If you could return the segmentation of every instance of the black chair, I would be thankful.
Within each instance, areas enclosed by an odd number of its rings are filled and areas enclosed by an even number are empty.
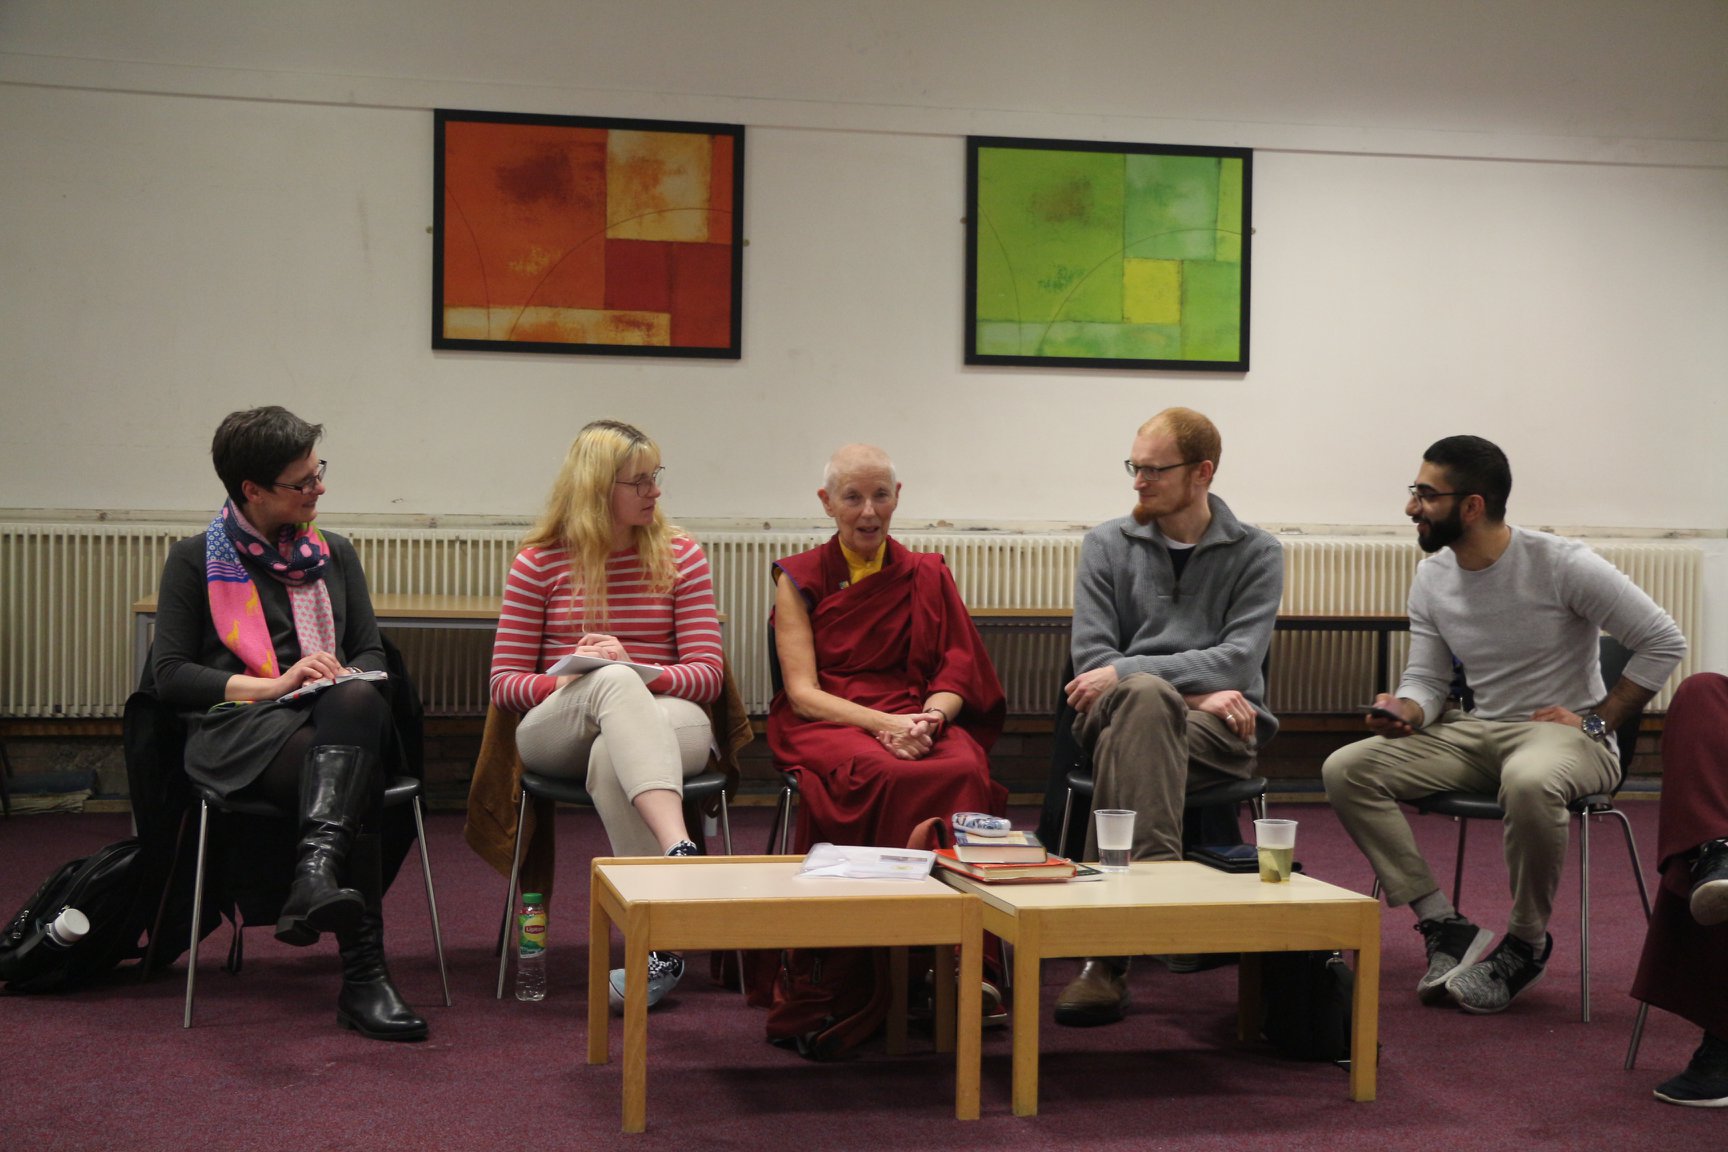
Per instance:
[[[593,800],[580,780],[539,775],[525,770],[520,777],[521,794],[519,801],[511,867],[497,945],[499,959],[496,998],[503,998],[510,951],[508,927],[519,896],[518,887],[523,849],[522,833],[530,797],[593,808]],[[728,778],[720,771],[707,771],[684,780],[682,786],[687,821],[696,827],[702,805],[717,797],[724,846],[727,855],[732,855],[732,842],[725,789]],[[705,837],[698,837],[698,847],[706,854]],[[606,947],[603,942],[591,942],[592,947]]]
[[[1651,915],[1651,902],[1646,881],[1638,862],[1634,836],[1628,817],[1614,805],[1615,796],[1625,780],[1633,759],[1643,713],[1625,719],[1616,732],[1621,777],[1612,791],[1582,796],[1568,804],[1568,811],[1579,821],[1580,877],[1580,1001],[1582,1022],[1590,1022],[1590,963],[1589,950],[1590,886],[1590,818],[1614,817],[1620,824],[1647,921]],[[1505,813],[1494,794],[1450,791],[1422,797],[1408,802],[1418,813],[1452,817],[1459,825],[1452,904],[1459,906],[1468,828],[1471,820],[1505,821]],[[1632,653],[1610,636],[1602,636],[1599,651],[1603,682],[1610,687],[1619,679]],[[1376,876],[1371,893],[1377,898],[1382,887]]]
[[[298,814],[261,800],[222,796],[205,786],[194,784],[193,791],[199,801],[199,826],[183,1025],[184,1029],[192,1026],[206,871],[206,861],[211,810],[234,815],[298,822]],[[390,781],[384,792],[383,810],[410,805],[416,829],[428,907],[441,978],[444,1006],[451,1006],[446,963],[423,822],[421,781],[413,776],[400,776]],[[231,971],[239,970],[242,947],[241,924],[236,920],[227,968]],[[164,906],[172,887],[171,878],[163,893]]]
[[[1226,832],[1240,804],[1249,803],[1255,818],[1265,819],[1266,813],[1265,794],[1269,786],[1268,779],[1256,775],[1237,780],[1220,782],[1195,789],[1185,796],[1184,839],[1188,846],[1197,846],[1196,838],[1189,834],[1190,825],[1195,824],[1186,813],[1218,811],[1227,814]],[[1077,762],[1065,774],[1066,793],[1055,851],[1065,851],[1069,842],[1069,830],[1077,796],[1082,797],[1089,806],[1094,790],[1094,783],[1089,755],[1074,742],[1071,753]],[[1075,718],[1074,710],[1059,696],[1055,720],[1058,737],[1071,728]],[[1072,660],[1064,668],[1063,683],[1074,679]],[[1262,664],[1262,683],[1268,684],[1269,654]],[[1077,858],[1079,849],[1067,854]]]
[[[766,851],[783,855],[787,853],[793,801],[799,796],[799,786],[796,774],[775,767],[782,780],[782,786],[776,805],[775,819],[770,828]],[[767,652],[772,694],[777,697],[784,689],[783,673],[778,658],[775,629],[771,618],[767,626]]]

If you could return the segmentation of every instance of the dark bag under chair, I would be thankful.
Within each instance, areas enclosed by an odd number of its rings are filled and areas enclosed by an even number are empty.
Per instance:
[[[1294,1060],[1334,1062],[1349,1065],[1355,975],[1338,952],[1313,951],[1264,954],[1262,962],[1263,1035],[1281,1055]]]
[[[88,857],[71,861],[58,868],[8,921],[0,938],[0,977],[8,992],[39,993],[70,991],[97,978],[128,961],[143,959],[159,903],[161,881],[135,838],[107,846]],[[190,898],[167,905],[160,937],[168,943],[151,958],[156,969],[173,963],[184,950],[190,927]],[[67,907],[77,908],[91,923],[88,934],[67,948],[46,942],[47,926]],[[203,934],[213,930],[220,918],[209,916]]]

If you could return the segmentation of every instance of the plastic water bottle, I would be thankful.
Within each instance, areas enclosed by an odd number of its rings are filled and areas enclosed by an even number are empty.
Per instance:
[[[87,917],[79,910],[68,906],[63,908],[53,921],[46,925],[43,939],[47,943],[59,948],[69,948],[89,933],[90,925]]]
[[[541,1001],[545,995],[545,955],[548,921],[543,895],[537,893],[523,893],[519,916],[518,959],[515,992],[516,999],[523,1001]]]

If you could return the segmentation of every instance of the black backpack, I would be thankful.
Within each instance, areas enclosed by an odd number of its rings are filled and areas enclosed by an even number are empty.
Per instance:
[[[1349,1064],[1354,974],[1338,952],[1313,951],[1266,954],[1262,959],[1263,1035],[1283,1057],[1299,1060]]]
[[[12,992],[46,992],[67,990],[144,953],[139,942],[155,912],[156,900],[142,898],[139,841],[130,838],[103,848],[91,856],[69,862],[56,870],[7,923],[0,945],[0,978]],[[70,947],[57,947],[45,941],[47,927],[66,906],[81,910],[91,923],[89,933]]]

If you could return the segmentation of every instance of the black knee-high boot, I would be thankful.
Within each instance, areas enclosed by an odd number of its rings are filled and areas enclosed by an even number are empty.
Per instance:
[[[338,1023],[369,1038],[396,1041],[425,1039],[428,1031],[428,1023],[407,1004],[392,983],[385,961],[383,941],[382,886],[378,836],[368,834],[357,838],[350,872],[364,897],[364,911],[356,927],[336,932],[343,972],[343,982],[338,1001]]]
[[[331,745],[309,748],[300,783],[301,836],[292,886],[276,927],[276,938],[297,947],[316,943],[320,933],[337,931],[358,924],[365,904],[359,891],[341,884],[341,875],[369,799],[371,780],[361,747]]]

